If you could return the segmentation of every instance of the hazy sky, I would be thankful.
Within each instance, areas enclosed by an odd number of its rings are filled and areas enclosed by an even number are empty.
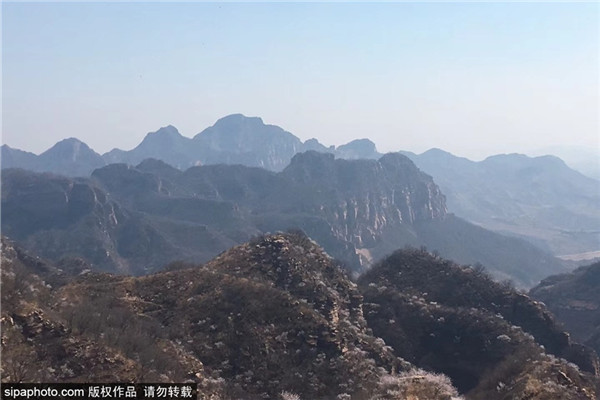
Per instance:
[[[64,137],[77,137],[102,154],[115,147],[130,150],[149,132],[172,123],[183,135],[191,137],[231,112],[263,117],[264,122],[279,125],[304,140],[315,137],[327,145],[339,145],[357,138],[370,137],[381,151],[408,150],[421,152],[435,146],[474,159],[501,152],[520,152],[537,147],[568,145],[599,149],[599,32],[600,6],[596,3],[301,3],[33,3],[2,3],[2,125],[3,143],[39,154]]]

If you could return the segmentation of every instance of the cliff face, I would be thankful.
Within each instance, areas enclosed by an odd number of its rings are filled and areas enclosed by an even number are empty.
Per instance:
[[[84,257],[96,270],[126,273],[143,273],[145,268],[157,268],[176,256],[175,250],[141,215],[131,212],[112,199],[106,191],[86,179],[73,179],[47,174],[36,174],[21,170],[5,170],[2,177],[2,232],[42,256],[57,261],[65,257]]]
[[[444,199],[431,178],[422,173],[407,159],[400,155],[388,155],[379,160],[336,161],[332,155],[311,152],[295,156],[293,163],[279,175],[262,169],[237,166],[212,166],[192,168],[184,173],[155,162],[146,162],[135,168],[122,164],[112,164],[93,172],[91,180],[78,180],[9,169],[3,175],[3,228],[7,234],[30,245],[44,256],[57,259],[61,252],[78,249],[80,256],[93,257],[88,261],[102,268],[113,261],[117,270],[139,272],[139,266],[130,263],[146,262],[144,252],[149,252],[165,263],[174,252],[174,246],[186,246],[197,261],[204,261],[230,246],[262,231],[284,230],[297,227],[305,230],[338,257],[345,260],[355,269],[361,268],[354,248],[375,248],[382,242],[385,231],[391,229],[408,229],[417,221],[443,218],[445,211]],[[182,231],[192,229],[190,225],[196,226],[192,231],[204,230],[197,243],[187,246],[181,238]],[[73,243],[81,243],[81,236],[88,236],[88,244],[79,248]],[[203,249],[212,247],[214,253],[205,257]],[[75,230],[80,239],[68,244]],[[163,254],[157,254],[149,246],[162,250]],[[106,255],[91,254],[104,251]]]
[[[334,159],[334,155],[312,152],[306,152],[295,156],[282,174],[287,180],[301,185],[315,195],[311,198],[304,198],[303,207],[309,212],[323,216],[330,222],[336,237],[352,243],[358,248],[368,248],[375,247],[386,230],[413,224],[418,221],[441,219],[446,215],[445,199],[431,178],[418,170],[410,160],[399,154],[388,154],[377,160],[361,160],[349,161],[341,159]]]

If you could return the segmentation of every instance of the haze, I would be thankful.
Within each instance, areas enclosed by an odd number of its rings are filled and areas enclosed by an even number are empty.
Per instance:
[[[77,137],[101,154],[115,147],[131,150],[149,132],[172,123],[183,135],[191,137],[231,112],[260,117],[267,123],[279,125],[304,140],[315,137],[327,145],[343,143],[368,136],[382,151],[407,150],[421,152],[435,146],[474,159],[501,152],[523,152],[538,148],[573,146],[599,151],[599,5],[595,3],[395,3],[391,4],[287,3],[236,4],[232,3],[28,3],[2,3],[3,87],[3,143],[38,154],[65,137]]]

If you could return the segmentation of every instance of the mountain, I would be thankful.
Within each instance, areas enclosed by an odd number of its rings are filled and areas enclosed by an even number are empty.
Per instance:
[[[329,154],[307,152],[295,156],[289,166],[279,174],[261,169],[222,165],[195,167],[169,178],[163,175],[160,183],[164,193],[137,190],[140,183],[120,182],[126,172],[105,168],[95,172],[94,177],[117,199],[129,208],[187,223],[198,222],[231,238],[236,238],[236,232],[242,231],[237,243],[247,239],[257,232],[284,231],[291,228],[300,228],[320,243],[333,256],[345,262],[349,269],[359,273],[374,261],[405,245],[426,246],[460,262],[485,264],[500,279],[513,279],[519,286],[530,287],[549,274],[564,271],[564,267],[555,259],[523,241],[499,235],[475,226],[446,213],[444,197],[430,177],[422,173],[406,158],[398,154],[389,154],[378,160],[340,160]],[[128,169],[127,174],[135,174],[134,169]],[[219,210],[231,209],[229,215]],[[163,165],[172,175],[176,172]],[[187,243],[190,239],[178,238]]]
[[[335,150],[336,157],[340,158],[349,159],[379,159],[382,155],[377,150],[375,144],[371,140],[367,139],[358,139],[350,142],[344,145],[338,146]]]
[[[306,399],[369,398],[402,399],[412,395],[420,399],[459,399],[456,391],[445,377],[423,371],[396,357],[383,341],[369,333],[362,310],[362,298],[357,288],[319,247],[299,233],[261,237],[226,252],[207,265],[136,278],[84,273],[62,287],[47,287],[40,275],[28,274],[29,287],[7,291],[20,284],[12,276],[27,273],[30,258],[23,258],[13,245],[3,239],[2,256],[2,284],[3,380],[25,379],[57,382],[84,381],[189,382],[198,388],[199,398],[250,399],[276,398],[287,400],[299,395]]]
[[[379,161],[361,160],[351,161],[337,160],[331,155],[313,152],[296,155],[289,166],[279,174],[262,169],[237,166],[216,165],[191,168],[170,180],[161,179],[161,186],[166,192],[158,193],[153,188],[158,184],[142,185],[144,175],[122,166],[111,166],[95,171],[93,177],[125,206],[153,215],[157,214],[188,223],[195,222],[219,229],[230,237],[234,236],[233,231],[247,231],[240,237],[242,242],[252,235],[251,226],[262,232],[270,232],[292,228],[300,228],[324,246],[331,254],[347,263],[349,268],[358,271],[362,269],[358,253],[373,250],[375,256],[394,250],[400,244],[385,242],[385,230],[400,231],[399,235],[411,236],[411,225],[416,221],[443,217],[445,213],[444,199],[431,179],[418,171],[410,161],[401,155],[388,155]],[[138,178],[134,182],[130,177],[136,174]]]
[[[83,258],[98,270],[144,274],[154,271],[161,265],[177,259],[192,262],[205,262],[226,249],[262,233],[301,229],[314,239],[357,276],[375,261],[404,246],[426,246],[462,263],[483,263],[500,279],[512,279],[519,287],[531,287],[548,275],[566,271],[565,267],[557,260],[525,242],[490,232],[446,213],[445,197],[430,177],[422,172],[407,158],[399,154],[388,154],[377,160],[336,160],[332,154],[307,152],[295,155],[289,166],[279,173],[237,165],[210,165],[193,167],[183,172],[157,160],[146,160],[134,168],[125,164],[112,164],[94,171],[90,179],[72,179],[7,169],[2,176],[2,230],[27,248],[55,261],[65,254]]]
[[[266,124],[258,117],[247,117],[241,114],[232,114],[220,119],[212,126],[205,129],[192,138],[184,137],[174,126],[169,125],[146,135],[140,144],[131,150],[114,149],[101,156],[76,139],[67,139],[60,142],[40,156],[5,146],[2,147],[2,168],[21,168],[41,172],[51,172],[69,176],[88,176],[95,169],[108,164],[121,163],[136,165],[149,158],[159,160],[182,170],[197,165],[222,164],[238,164],[275,171],[283,171],[295,154],[311,150],[335,154],[339,157],[351,159],[362,158],[378,159],[381,155],[377,151],[374,143],[367,139],[356,140],[337,148],[324,146],[315,139],[310,139],[303,143],[299,138],[277,126]]]
[[[246,117],[240,114],[233,114],[220,119],[212,126],[193,137],[194,149],[203,164],[240,164],[248,166],[263,168],[276,171],[282,170],[289,162],[293,155],[302,150],[302,143],[297,137],[277,126],[264,124],[261,118],[255,117]]]
[[[33,170],[35,161],[37,157],[34,153],[27,152],[17,149],[12,148],[4,144],[1,147],[1,161],[2,169],[9,168],[18,168],[29,169]]]
[[[335,150],[335,146],[333,146],[327,147],[320,143],[316,138],[312,138],[312,139],[307,140],[303,143],[304,147],[304,151],[314,151],[326,153],[333,153]]]
[[[125,357],[115,348],[87,336],[75,334],[71,328],[72,317],[68,315],[60,315],[49,305],[58,301],[56,292],[59,286],[52,286],[47,282],[58,268],[34,255],[30,255],[3,236],[0,260],[2,264],[1,277],[2,308],[0,321],[2,334],[2,362],[0,366],[2,382],[66,382],[70,381],[99,382],[132,380],[134,376],[130,372],[134,363]]]
[[[532,398],[540,399],[577,398],[594,398],[591,393],[576,388],[582,377],[576,368],[570,367],[553,356],[564,358],[576,364],[582,370],[597,375],[600,367],[598,357],[594,351],[571,341],[568,334],[560,329],[550,312],[541,304],[505,285],[496,283],[480,269],[461,266],[421,250],[407,249],[396,252],[376,265],[359,279],[359,288],[363,294],[365,305],[364,309],[368,326],[390,346],[394,349],[394,353],[419,367],[448,375],[456,386],[468,398],[483,399]],[[573,382],[567,393],[557,389],[561,382]],[[531,392],[525,396],[523,390]]]
[[[196,387],[201,399],[315,399],[458,400],[462,398],[443,371],[447,371],[468,399],[595,399],[600,380],[588,371],[598,359],[591,351],[565,354],[574,364],[552,356],[553,352],[576,347],[565,334],[554,327],[551,315],[539,304],[499,286],[470,270],[416,251],[394,255],[356,285],[322,249],[299,231],[284,234],[266,235],[230,249],[204,265],[172,265],[169,271],[141,277],[118,276],[84,272],[57,286],[46,283],[55,266],[26,253],[4,237],[2,241],[2,381],[89,382],[124,381],[147,382],[187,382]],[[404,286],[397,272],[407,273],[410,280]],[[558,337],[558,347],[546,350],[538,344],[547,343],[549,349]],[[510,326],[520,322],[530,323],[528,327]],[[406,353],[415,364],[397,355]],[[494,313],[506,312],[506,321]]]
[[[95,169],[104,166],[105,162],[100,155],[91,149],[84,143],[75,138],[69,138],[59,142],[51,148],[39,155],[36,161],[37,166],[36,169],[40,171],[45,170],[62,175],[77,176],[87,176]]]
[[[68,178],[47,174],[38,174],[22,170],[9,170],[2,171],[2,233],[22,243],[26,248],[54,261],[58,261],[66,257],[83,257],[94,270],[141,274],[157,268],[181,254],[140,213],[130,211],[111,199],[110,195],[89,180]]]
[[[405,153],[420,169],[434,177],[447,198],[448,208],[457,215],[488,229],[522,238],[556,255],[563,255],[597,251],[600,247],[600,181],[589,178],[571,169],[561,160],[552,156],[545,156],[532,158],[519,154],[497,155],[478,162],[458,157],[438,149],[432,149],[420,155]]]
[[[102,156],[106,164],[121,163],[126,163],[132,165],[138,164],[144,160],[150,158],[160,159],[169,164],[177,168],[186,168],[194,164],[197,160],[190,151],[192,140],[180,134],[175,127],[170,125],[161,128],[157,131],[148,133],[140,144],[130,151],[126,151],[114,149]]]
[[[247,117],[240,114],[233,114],[220,119],[212,126],[204,130],[190,139],[181,135],[174,126],[167,126],[155,132],[149,133],[137,147],[129,151],[115,149],[103,155],[107,163],[123,163],[135,165],[148,158],[157,159],[183,170],[195,165],[218,164],[240,164],[248,166],[265,168],[269,170],[280,171],[287,165],[294,154],[304,150],[304,145],[297,137],[277,126],[264,124],[261,118],[255,117]],[[315,140],[309,141],[308,147],[320,149],[325,147]]]
[[[572,168],[580,172],[589,177],[600,180],[600,152],[598,146],[590,148],[591,147],[581,146],[556,145],[554,146],[545,146],[538,148],[532,149],[526,153],[535,156],[539,156],[552,154],[562,159]]]
[[[409,159],[399,154],[388,154],[377,160],[353,160],[334,159],[334,155],[312,152],[295,155],[288,167],[280,174],[286,179],[302,189],[298,191],[285,193],[285,202],[277,202],[285,207],[281,210],[294,209],[316,215],[321,215],[329,221],[336,236],[354,244],[358,250],[374,248],[384,240],[386,230],[401,226],[408,227],[419,221],[445,218],[446,212],[445,199],[431,178],[419,171]]]
[[[530,290],[530,296],[544,302],[549,309],[554,313],[559,321],[563,323],[566,329],[571,332],[574,339],[590,346],[600,353],[600,263],[595,263],[591,265],[581,267],[570,273],[552,276],[545,279],[537,286]]]
[[[584,258],[600,249],[600,182],[582,175],[571,169],[558,158],[549,156],[531,158],[520,154],[497,155],[480,162],[474,162],[437,149],[432,149],[420,155],[404,152],[422,170],[433,177],[447,198],[448,210],[458,216],[487,229],[526,240],[545,251],[565,260]],[[136,165],[149,158],[161,161],[182,170],[199,165],[237,164],[282,172],[296,154],[311,151],[333,154],[338,158],[378,160],[381,155],[369,139],[358,139],[344,145],[326,147],[313,138],[304,142],[278,126],[266,124],[259,118],[233,114],[220,119],[213,125],[192,138],[183,137],[174,126],[168,126],[147,134],[143,141],[135,148],[129,151],[114,149],[101,157],[76,139],[65,140],[39,156],[2,146],[2,168],[18,167],[34,171],[60,173],[69,176],[88,176],[96,168],[113,163]],[[404,235],[405,242],[415,245],[415,241]],[[460,262],[472,262],[472,258],[462,258]],[[370,254],[360,254],[364,258]]]
[[[84,143],[75,138],[69,138],[56,143],[55,145],[38,156],[34,154],[11,148],[5,145],[2,146],[2,168],[20,168],[33,171],[46,172],[69,176],[88,176],[95,169],[104,166],[105,162],[99,154],[95,152]]]

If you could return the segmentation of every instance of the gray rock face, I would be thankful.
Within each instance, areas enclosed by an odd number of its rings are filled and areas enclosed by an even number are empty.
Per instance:
[[[443,218],[446,214],[445,199],[431,178],[418,170],[410,160],[399,154],[389,154],[378,160],[359,160],[351,161],[335,159],[333,155],[313,152],[307,152],[296,155],[290,164],[283,172],[283,176],[293,182],[313,188],[314,197],[305,201],[304,207],[308,207],[315,214],[325,216],[331,224],[336,236],[352,243],[357,247],[372,247],[380,240],[387,228],[402,225],[412,225],[417,221]]]

